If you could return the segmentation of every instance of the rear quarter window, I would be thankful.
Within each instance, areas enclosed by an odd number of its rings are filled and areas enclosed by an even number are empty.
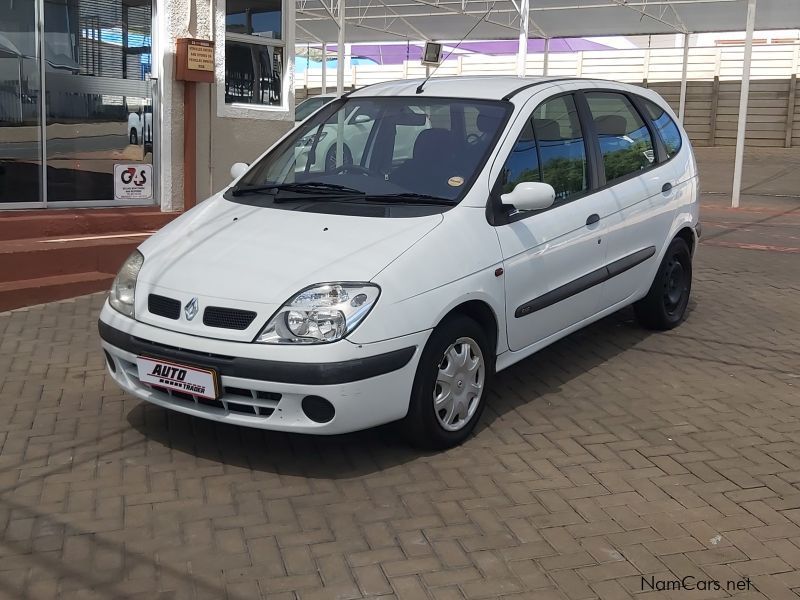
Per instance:
[[[643,100],[644,106],[658,133],[666,150],[667,158],[671,158],[677,154],[681,148],[682,142],[680,131],[678,127],[665,110],[653,102],[648,100]]]

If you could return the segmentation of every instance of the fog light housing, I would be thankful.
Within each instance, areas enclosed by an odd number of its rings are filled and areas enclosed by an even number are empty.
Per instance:
[[[335,415],[335,409],[331,402],[321,397],[312,395],[304,397],[301,403],[301,407],[305,415],[311,420],[317,423],[326,423],[331,421]]]

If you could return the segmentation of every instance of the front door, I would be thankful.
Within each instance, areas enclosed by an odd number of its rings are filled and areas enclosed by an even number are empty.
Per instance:
[[[595,314],[601,303],[600,278],[605,258],[604,233],[607,215],[599,213],[595,205],[587,150],[574,97],[568,94],[552,98],[539,105],[525,124],[501,172],[495,194],[507,192],[523,181],[543,181],[553,186],[556,192],[556,200],[552,208],[528,213],[510,213],[496,227],[504,259],[508,344],[515,351],[544,340]]]

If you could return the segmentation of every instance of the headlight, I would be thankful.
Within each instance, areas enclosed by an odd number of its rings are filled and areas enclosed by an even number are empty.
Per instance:
[[[322,131],[317,134],[313,133],[308,135],[300,139],[299,145],[302,147],[309,147],[314,144],[315,138],[320,141],[327,136],[327,131]]]
[[[112,307],[121,313],[132,318],[134,317],[135,286],[138,275],[144,261],[143,255],[136,249],[126,260],[119,271],[112,284],[109,296],[109,302]]]
[[[313,286],[302,291],[289,300],[269,321],[255,341],[259,343],[282,344],[309,344],[331,342],[341,339],[354,330],[370,311],[378,298],[380,290],[376,285],[364,283],[327,283]]]

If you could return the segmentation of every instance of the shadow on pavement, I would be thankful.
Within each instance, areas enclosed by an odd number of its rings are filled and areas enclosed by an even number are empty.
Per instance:
[[[338,479],[359,477],[413,461],[418,458],[436,453],[417,450],[406,445],[396,423],[355,433],[332,436],[318,436],[267,431],[214,422],[172,411],[142,401],[126,415],[129,424],[151,441],[201,459],[256,471],[310,478]],[[537,402],[542,394],[558,392],[562,385],[634,346],[651,334],[634,323],[632,309],[624,309],[556,343],[498,374],[485,411],[478,426],[478,432],[491,426],[494,421],[529,403]],[[525,395],[510,391],[511,386],[519,389],[519,382],[523,383]]]

